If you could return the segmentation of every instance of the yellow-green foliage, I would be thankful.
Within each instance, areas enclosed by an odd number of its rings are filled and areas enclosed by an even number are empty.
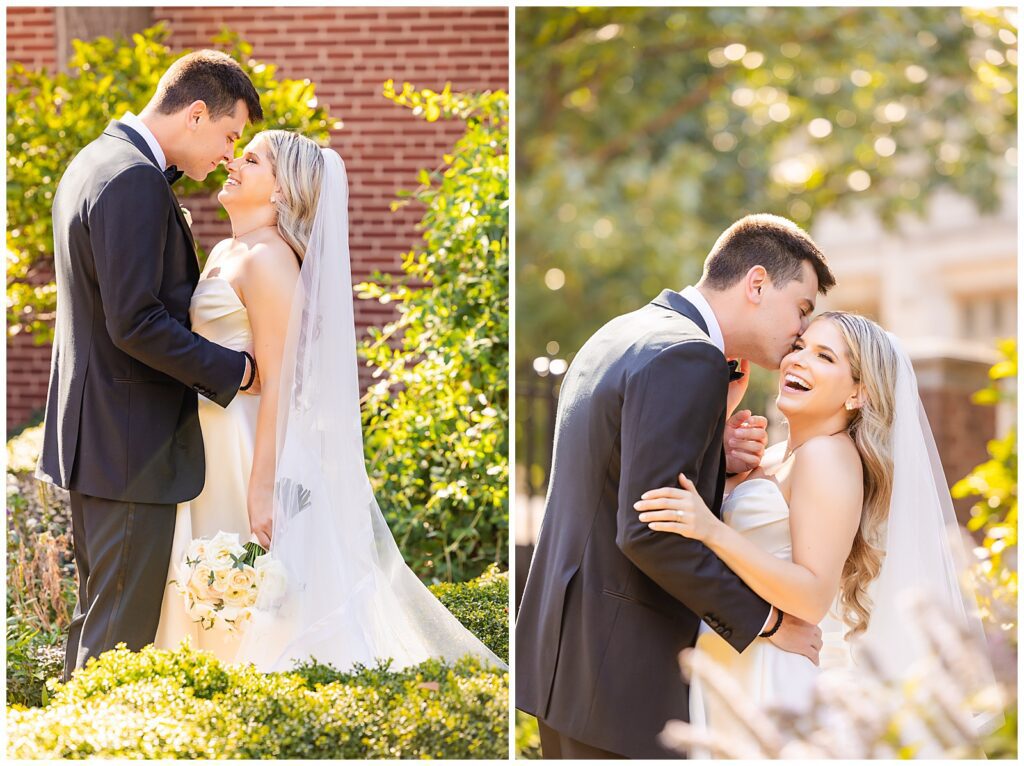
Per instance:
[[[421,170],[419,190],[398,194],[425,208],[420,224],[424,242],[403,256],[403,278],[376,273],[370,282],[358,285],[360,296],[396,306],[399,318],[381,330],[372,329],[362,351],[380,381],[369,389],[363,409],[367,456],[376,491],[391,528],[408,563],[421,577],[460,582],[481,573],[490,563],[507,564],[508,547],[508,143],[507,96],[504,92],[464,93],[417,91],[407,84],[399,93],[388,81],[383,96],[428,121],[457,120],[464,131],[434,171]]]
[[[951,492],[955,498],[978,497],[971,509],[972,517],[968,525],[971,531],[984,530],[983,547],[986,556],[980,565],[979,603],[988,620],[1008,633],[1012,641],[1016,644],[1016,611],[1018,587],[1018,574],[1016,569],[1018,504],[1017,499],[1017,450],[1016,427],[1011,427],[1005,436],[988,442],[989,460],[975,467],[969,474],[954,485]],[[976,393],[972,399],[978,404],[996,404],[1005,399],[1016,402],[1013,388],[1000,387],[1000,381],[1015,383],[1017,375],[1017,349],[1015,340],[1011,339],[999,343],[999,350],[1004,358],[990,369],[990,386]]]
[[[508,675],[467,659],[451,667],[434,661],[397,673],[384,666],[341,673],[315,665],[292,673],[262,674],[251,668],[227,667],[208,654],[185,648],[173,652],[149,648],[137,654],[121,648],[100,656],[68,684],[56,687],[53,700],[46,708],[8,710],[9,758],[351,758],[507,758]]]
[[[509,661],[509,601],[508,572],[500,573],[493,564],[483,575],[467,583],[443,583],[429,587],[436,597],[458,618],[460,622],[505,662]]]

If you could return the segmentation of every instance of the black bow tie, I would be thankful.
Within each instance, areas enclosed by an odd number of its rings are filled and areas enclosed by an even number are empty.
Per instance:
[[[732,382],[744,378],[744,373],[738,371],[739,360],[733,360],[728,362],[728,364],[730,371],[729,381]]]
[[[183,171],[180,171],[175,165],[171,165],[163,172],[169,184],[173,185],[176,182],[183,176]]]

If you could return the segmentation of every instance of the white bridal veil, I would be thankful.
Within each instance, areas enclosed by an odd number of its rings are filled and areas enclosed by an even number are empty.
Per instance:
[[[995,683],[976,599],[965,577],[970,566],[933,436],[919,395],[916,377],[909,357],[895,336],[889,334],[898,356],[892,451],[894,480],[884,547],[886,552],[879,576],[869,587],[872,606],[868,630],[852,644],[854,660],[866,647],[887,677],[903,677],[909,669],[926,667],[921,661],[935,652],[929,643],[969,642],[976,651],[962,654],[972,656],[970,674],[979,688]],[[934,616],[934,624],[922,624],[913,600],[922,599],[931,607],[926,613]],[[976,726],[988,728],[998,716],[979,713],[974,716]],[[955,631],[944,631],[943,613]]]
[[[391,658],[396,669],[434,658],[453,661],[469,653],[502,668],[504,664],[452,616],[406,565],[374,497],[364,462],[348,232],[348,181],[343,161],[334,150],[322,149],[323,169],[320,197],[307,250],[295,292],[285,348],[277,429],[277,459],[271,556],[282,563],[288,575],[285,594],[262,590],[252,624],[243,636],[238,658],[266,671],[288,670],[294,662],[312,658],[344,670],[356,663],[373,666],[378,659]]]

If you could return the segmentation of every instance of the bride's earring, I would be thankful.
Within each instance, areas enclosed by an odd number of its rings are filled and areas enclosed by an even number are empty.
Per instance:
[[[855,409],[855,405],[852,401],[848,400],[845,404],[845,409],[849,411],[851,411]]]

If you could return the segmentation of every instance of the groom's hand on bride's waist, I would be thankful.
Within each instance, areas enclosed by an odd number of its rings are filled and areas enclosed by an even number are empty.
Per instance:
[[[749,410],[743,410],[734,414],[726,423],[723,440],[726,456],[726,471],[730,474],[744,473],[759,467],[767,445],[767,419],[762,416],[752,415]]]
[[[822,633],[819,627],[786,613],[779,628],[768,640],[784,651],[803,655],[812,661],[815,665],[819,665],[819,658],[822,645]]]

